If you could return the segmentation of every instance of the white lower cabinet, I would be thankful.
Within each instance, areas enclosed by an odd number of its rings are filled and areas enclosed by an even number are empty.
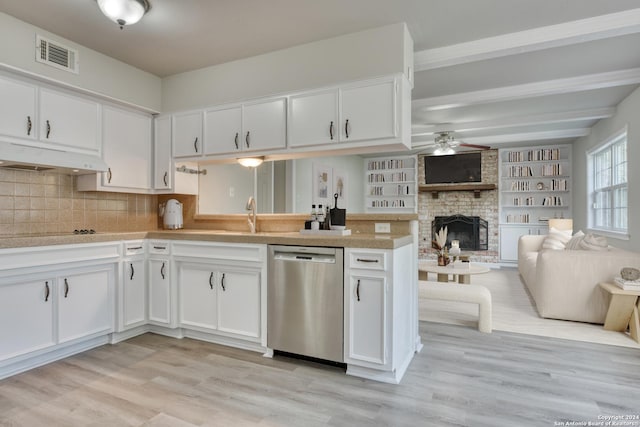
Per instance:
[[[57,281],[58,289],[58,342],[62,343],[100,333],[108,333],[112,331],[112,311],[111,294],[112,278],[110,278],[110,268],[105,268],[97,271],[73,272],[60,276]]]
[[[54,329],[54,281],[50,279],[19,281],[0,285],[0,361],[46,348],[55,344]]]
[[[260,338],[260,323],[261,306],[260,302],[261,292],[261,278],[260,271],[253,270],[231,269],[226,268],[219,273],[218,304],[218,330],[242,336]]]
[[[357,249],[345,248],[345,292],[344,297],[345,317],[345,351],[344,358],[347,365],[347,374],[392,383],[398,383],[406,370],[416,350],[413,322],[413,307],[416,302],[417,292],[411,271],[416,267],[412,244],[391,250]]]
[[[171,313],[171,281],[170,262],[168,258],[153,258],[148,260],[149,284],[149,297],[148,301],[149,319],[150,323],[162,326],[170,326],[172,318]]]
[[[349,284],[349,292],[351,296],[349,300],[349,309],[350,315],[348,319],[350,334],[350,339],[347,343],[347,358],[351,361],[372,363],[383,365],[387,363],[386,351],[387,347],[385,340],[387,335],[387,280],[384,274],[377,276],[355,271],[351,272]]]
[[[217,283],[217,274],[214,267],[207,264],[184,263],[180,263],[178,270],[178,279],[180,307],[180,322],[181,326],[189,326],[198,328],[215,330],[217,327]]]
[[[121,282],[122,298],[122,316],[119,331],[145,324],[147,319],[146,313],[147,301],[146,293],[147,287],[144,258],[139,259],[130,259],[123,262],[123,270],[124,276]]]
[[[182,328],[206,333],[240,342],[253,343],[266,346],[266,245],[244,244],[228,244],[193,242],[181,242],[173,244],[173,252],[177,274],[177,284],[179,296],[179,324]]]
[[[527,225],[517,225],[505,226],[501,225],[499,228],[500,244],[500,257],[501,261],[510,262],[517,262],[518,256],[518,241],[521,236],[526,235],[540,235],[547,234],[548,230],[547,226]]]

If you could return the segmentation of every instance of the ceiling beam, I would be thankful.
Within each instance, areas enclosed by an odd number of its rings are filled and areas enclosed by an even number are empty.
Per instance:
[[[636,33],[640,33],[640,8],[620,12],[592,17],[584,19],[486,38],[448,46],[420,51],[414,53],[414,66],[416,72],[489,59],[530,52],[596,40]]]
[[[501,102],[521,99],[563,94],[613,87],[636,84],[640,84],[640,67],[631,69],[622,70],[530,83],[454,94],[413,100],[411,109],[431,111],[448,109],[495,102]]]
[[[612,117],[616,113],[616,108],[610,107],[605,107],[553,113],[535,114],[524,116],[513,116],[490,120],[459,122],[445,124],[419,125],[412,125],[412,136],[431,135],[444,131],[453,131],[457,133],[462,133],[475,131],[492,130],[524,126],[541,125],[596,120]]]
[[[555,139],[560,139],[577,138],[587,136],[590,132],[590,128],[578,128],[574,129],[566,129],[546,131],[528,132],[509,134],[464,138],[462,142],[471,144],[486,145],[493,146],[497,144],[502,144],[532,141],[537,141]],[[425,136],[412,136],[412,149],[427,147],[434,145],[433,137]]]

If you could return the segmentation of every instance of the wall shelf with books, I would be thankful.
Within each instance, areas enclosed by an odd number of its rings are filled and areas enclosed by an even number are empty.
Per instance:
[[[548,229],[548,219],[553,218],[572,218],[572,196],[571,145],[557,145],[540,147],[522,147],[499,150],[499,180],[500,184],[499,199],[500,257],[502,261],[513,262],[517,260],[517,242],[520,236],[526,234],[545,234]]]
[[[376,157],[364,159],[365,179],[365,212],[392,212],[413,213],[417,212],[417,156],[401,156],[399,157]]]

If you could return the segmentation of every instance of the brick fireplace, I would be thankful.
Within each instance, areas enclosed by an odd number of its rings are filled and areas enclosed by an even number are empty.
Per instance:
[[[419,229],[419,259],[435,259],[435,251],[431,248],[432,234],[432,223],[436,217],[447,217],[457,214],[469,217],[479,217],[487,222],[487,250],[467,250],[463,249],[463,253],[470,255],[472,261],[483,262],[498,262],[499,257],[498,214],[499,207],[498,198],[498,190],[481,191],[479,195],[473,191],[440,191],[435,199],[430,192],[420,192],[418,199]],[[482,177],[481,184],[498,184],[498,150],[487,150],[482,152]],[[425,170],[423,156],[419,156],[418,174],[420,184],[424,185]]]

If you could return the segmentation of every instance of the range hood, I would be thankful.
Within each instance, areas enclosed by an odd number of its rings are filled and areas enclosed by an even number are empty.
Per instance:
[[[0,167],[39,171],[55,171],[63,173],[86,174],[107,171],[107,165],[100,156],[65,151],[48,148],[42,148],[19,145],[4,141],[0,141]]]

